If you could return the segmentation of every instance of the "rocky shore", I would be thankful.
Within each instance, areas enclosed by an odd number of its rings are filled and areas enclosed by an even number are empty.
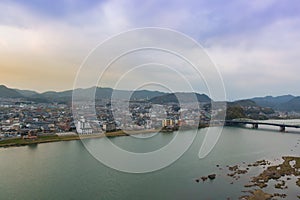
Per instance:
[[[280,159],[276,159],[276,161],[280,161],[280,164],[272,164],[272,162],[267,160],[260,160],[253,163],[248,164],[244,162],[240,164],[230,166],[228,165],[224,168],[217,165],[215,166],[220,170],[226,170],[227,172],[226,176],[231,179],[230,184],[233,184],[241,178],[249,179],[248,184],[243,185],[246,188],[253,188],[253,189],[242,191],[241,192],[246,194],[239,197],[240,200],[268,200],[288,198],[291,199],[296,198],[300,199],[300,192],[298,197],[289,197],[285,192],[290,184],[294,184],[298,186],[300,191],[300,157],[290,156],[284,156]],[[261,173],[256,176],[252,176],[252,177],[248,174],[250,170],[255,171],[261,171]],[[202,176],[201,178],[196,179],[196,182],[201,182],[199,181],[205,182],[211,175],[206,176]],[[263,188],[271,188],[275,192],[271,194],[264,191]],[[217,177],[214,173],[214,179]]]
[[[279,189],[283,191],[288,188],[287,183],[290,180],[291,184],[295,184],[300,187],[300,157],[286,156],[282,156],[283,162],[280,164],[272,165],[270,161],[263,160],[247,165],[250,167],[256,167],[263,166],[264,170],[258,175],[251,178],[250,183],[244,186],[245,187],[250,188],[254,187],[255,189],[246,192],[250,193],[250,195],[245,195],[240,197],[240,199],[250,200],[255,199],[260,199],[264,200],[282,198],[286,198],[287,194],[283,193],[279,193],[269,194],[261,190],[269,186],[271,180],[276,181],[276,182],[273,186],[275,190]],[[293,183],[292,182],[292,177],[297,177],[297,182]],[[234,171],[239,172],[239,168]],[[299,195],[298,198],[300,199]]]

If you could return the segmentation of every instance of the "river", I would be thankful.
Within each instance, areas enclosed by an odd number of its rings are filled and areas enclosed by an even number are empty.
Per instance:
[[[142,174],[134,174],[117,171],[104,165],[93,157],[86,149],[81,141],[71,141],[41,144],[29,146],[6,148],[0,149],[0,199],[20,199],[25,200],[46,199],[87,199],[116,200],[123,199],[127,200],[180,199],[236,199],[245,194],[241,191],[246,190],[243,185],[248,182],[251,176],[257,175],[257,170],[250,170],[248,174],[237,180],[233,180],[227,176],[226,165],[230,165],[246,163],[252,163],[258,160],[265,159],[272,161],[285,155],[300,156],[300,132],[290,130],[284,133],[279,132],[277,127],[269,130],[229,127],[225,127],[216,145],[207,157],[202,159],[198,158],[199,149],[203,140],[205,129],[200,130],[190,148],[175,162],[171,165],[158,171]],[[144,140],[133,137],[116,137],[110,140],[115,144],[130,151],[143,152],[152,151],[163,146],[174,137],[174,133],[160,133],[155,136]],[[288,189],[278,191],[288,194],[287,199],[295,199],[300,190],[295,184],[288,184]],[[213,173],[217,174],[216,180],[196,183],[195,179]],[[103,138],[90,139],[93,143],[103,142]],[[265,191],[275,192],[275,189],[266,189]],[[213,127],[216,132],[221,127]],[[189,130],[181,134],[188,134]]]

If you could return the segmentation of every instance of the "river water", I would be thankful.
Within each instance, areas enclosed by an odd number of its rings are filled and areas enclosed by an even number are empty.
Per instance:
[[[248,128],[225,127],[216,145],[208,156],[202,159],[198,158],[199,149],[205,134],[205,129],[200,130],[190,148],[175,163],[158,171],[142,174],[134,174],[117,171],[104,165],[93,157],[86,149],[81,141],[72,141],[41,144],[30,146],[6,148],[0,149],[0,199],[20,199],[24,200],[43,199],[93,199],[116,200],[123,199],[127,200],[180,199],[236,199],[246,193],[241,192],[249,189],[242,186],[248,182],[251,176],[258,175],[260,169],[253,169],[236,181],[227,175],[226,165],[250,163],[263,159],[267,159],[273,162],[285,155],[300,156],[300,130],[288,130],[284,133],[279,132],[276,128],[255,130]],[[113,143],[127,150],[138,152],[149,152],[161,147],[174,137],[174,133],[160,133],[153,137],[141,140],[133,137],[117,137],[110,139]],[[267,188],[263,191],[284,193],[288,194],[287,199],[295,199],[300,193],[300,188],[289,182],[287,190],[275,190],[274,187]],[[218,174],[215,180],[196,183],[195,179],[213,173]],[[91,139],[92,143],[103,142],[103,138]],[[221,127],[212,127],[217,131]],[[189,130],[181,134],[189,134]]]

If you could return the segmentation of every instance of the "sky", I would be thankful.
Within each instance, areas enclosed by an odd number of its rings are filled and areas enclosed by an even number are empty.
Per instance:
[[[29,89],[41,92],[52,90],[59,91],[73,88],[76,75],[81,65],[91,51],[99,44],[112,36],[131,29],[147,27],[158,27],[171,29],[181,32],[194,39],[202,46],[219,70],[223,80],[227,99],[231,100],[259,96],[273,95],[274,96],[287,94],[300,95],[300,3],[296,0],[227,0],[192,0],[184,1],[174,0],[158,1],[118,0],[101,1],[93,0],[62,0],[58,1],[44,0],[0,0],[0,83],[12,88]],[[169,76],[167,81],[176,86],[176,78]],[[122,89],[132,89],[131,84],[122,83]],[[115,72],[107,73],[107,79],[116,74]],[[107,82],[104,86],[113,87],[112,83]],[[149,69],[149,73],[153,73],[154,68]],[[198,92],[202,92],[200,87],[196,87]],[[139,78],[143,79],[144,71]],[[87,74],[86,78],[87,84],[89,79]]]

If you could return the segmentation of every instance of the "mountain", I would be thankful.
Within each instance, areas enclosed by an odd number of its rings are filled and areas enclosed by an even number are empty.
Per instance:
[[[167,93],[156,91],[140,90],[138,91],[134,91],[131,97],[132,100],[137,99],[150,99],[160,96],[164,95]]]
[[[287,102],[283,103],[279,105],[278,109],[282,111],[293,111],[300,112],[300,97],[295,97],[293,98]]]
[[[271,96],[261,97],[252,98],[251,100],[252,100],[258,105],[262,107],[269,107],[275,110],[282,111],[300,111],[300,97],[296,97],[292,95],[282,95],[284,96],[279,96],[275,97]]]
[[[14,90],[22,95],[22,96],[27,97],[31,97],[35,95],[36,95],[40,94],[34,91],[28,90],[26,90],[14,89]]]
[[[76,89],[74,92],[80,97],[85,97],[94,93],[95,93],[96,100],[97,99],[109,99],[113,97],[114,99],[135,100],[150,99],[154,97],[160,96],[165,94],[165,93],[157,91],[140,90],[136,91],[120,90],[114,90],[111,88],[106,88],[96,87],[98,88],[92,87],[94,88],[82,89]]]
[[[0,86],[0,98],[22,98],[23,96],[23,95],[16,91],[16,90],[5,87],[7,86],[1,85]]]
[[[0,98],[22,98],[26,100],[43,103],[52,102],[64,103],[73,101],[72,100],[73,91],[77,94],[79,98],[85,98],[88,96],[94,96],[89,94],[95,94],[95,99],[111,99],[112,95],[116,99],[144,100],[146,99],[153,103],[161,104],[174,103],[178,103],[177,96],[181,101],[183,103],[192,102],[196,96],[198,102],[206,102],[208,103],[212,101],[207,95],[189,92],[185,93],[183,92],[171,93],[167,93],[156,91],[140,90],[136,91],[120,90],[113,90],[112,88],[108,88],[94,87],[82,89],[68,90],[59,92],[51,91],[40,93],[34,91],[28,90],[12,89],[7,87],[3,85],[0,85]],[[246,99],[228,103],[229,106],[240,106],[244,107],[249,106],[249,107],[258,106],[262,108],[262,111],[267,112],[265,108],[271,108],[271,110],[283,111],[285,112],[289,111],[293,111],[300,112],[300,97],[296,97],[292,95],[284,95],[275,97],[271,96],[261,97],[257,97],[250,99]]]
[[[207,103],[211,102],[211,100],[207,95],[203,94],[194,93],[190,93],[176,92],[178,93],[165,94],[161,96],[153,97],[155,98],[150,99],[150,102],[158,104],[177,103],[178,103],[178,100],[182,103],[194,102],[196,96],[198,102],[202,102],[203,103],[207,102]]]
[[[46,92],[33,96],[33,98],[37,98],[46,99],[51,102],[70,102],[72,99],[72,92],[74,91],[70,90],[66,90],[68,91],[57,92],[53,91]]]
[[[113,98],[118,99],[129,99],[134,100],[149,99],[166,94],[162,92],[156,91],[141,90],[137,91],[117,90],[110,88],[92,87],[90,88],[80,89],[75,89],[74,91],[77,97],[84,99],[88,96],[92,96],[95,94],[95,99],[110,99],[113,95]],[[0,87],[0,98],[23,98],[23,99],[37,102],[41,103],[54,102],[72,102],[73,90],[60,91],[62,92],[49,91],[42,93],[38,93],[34,91],[28,90],[12,89],[2,85]]]
[[[247,118],[257,120],[264,120],[269,119],[269,116],[274,114],[275,112],[272,108],[268,107],[261,106],[252,100],[247,99],[245,100],[240,100],[232,102],[228,102],[227,107],[227,119],[243,118]]]
[[[289,95],[281,95],[283,96],[272,97],[274,96],[258,97],[250,99],[252,100],[258,104],[259,106],[266,107],[276,108],[277,107],[281,104],[285,103],[291,100],[296,97]]]
[[[241,107],[250,106],[257,106],[257,103],[255,101],[251,100],[236,100],[238,101],[230,102],[227,104],[230,106],[243,106]]]

